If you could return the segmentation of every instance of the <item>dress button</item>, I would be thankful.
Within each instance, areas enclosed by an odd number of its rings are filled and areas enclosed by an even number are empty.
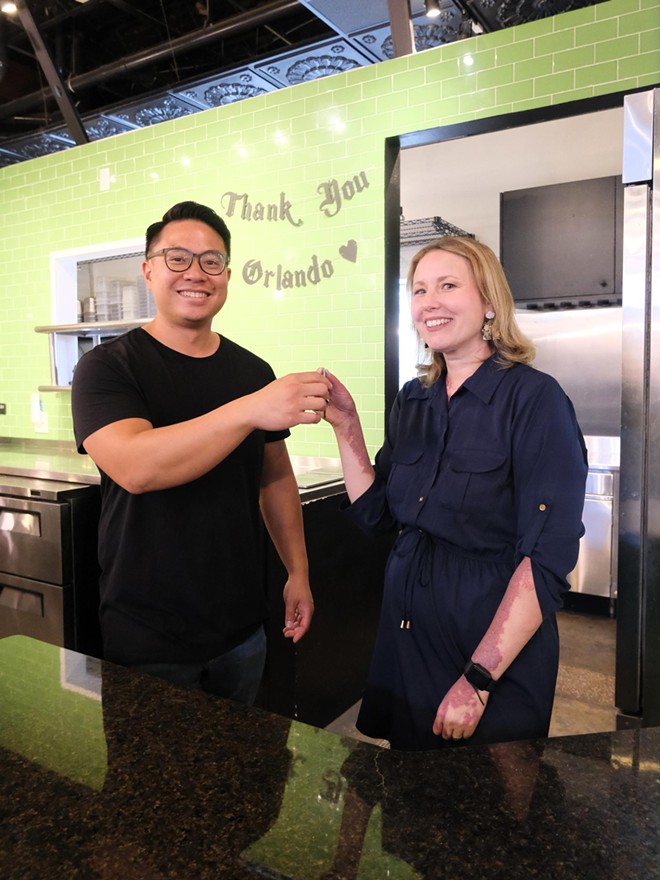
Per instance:
[[[539,506],[539,510],[541,511],[545,511],[546,509],[546,505],[544,504],[540,504]]]
[[[418,500],[421,504],[424,500],[424,496],[420,496]]]

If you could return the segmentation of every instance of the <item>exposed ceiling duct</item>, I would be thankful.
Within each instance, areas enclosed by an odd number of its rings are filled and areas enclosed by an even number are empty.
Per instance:
[[[427,18],[425,0],[155,0],[142,0],[138,5],[121,0],[15,0],[24,11],[19,16],[0,16],[0,167],[65,149],[87,139],[95,140],[316,79],[471,36],[604,1],[600,0],[436,0],[440,15]],[[33,21],[33,32],[23,24]]]
[[[112,78],[118,75],[130,74],[138,69],[174,56],[179,52],[188,51],[207,46],[214,41],[232,36],[275,20],[280,16],[292,11],[299,5],[297,0],[273,0],[265,6],[252,11],[239,13],[216,24],[200,28],[192,32],[147,48],[132,55],[119,58],[117,60],[77,75],[73,74],[67,79],[67,85],[72,93]],[[38,92],[26,95],[19,99],[0,105],[0,120],[44,101],[53,89],[43,89]],[[76,0],[76,2],[89,2],[89,0]]]

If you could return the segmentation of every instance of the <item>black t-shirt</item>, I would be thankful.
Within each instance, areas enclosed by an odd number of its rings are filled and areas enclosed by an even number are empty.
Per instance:
[[[264,443],[285,438],[289,431],[271,433],[255,430],[224,460],[204,476],[175,488],[131,495],[101,472],[102,509],[99,530],[99,561],[102,569],[100,612],[106,658],[120,663],[205,661],[240,642],[258,627],[267,615],[262,558],[263,529],[258,506]],[[185,356],[161,344],[141,328],[94,348],[80,359],[75,371],[72,389],[74,431],[79,451],[83,452],[85,438],[100,428],[126,418],[145,418],[156,428],[192,419],[265,386],[276,377],[267,363],[224,336],[216,353],[204,359]]]

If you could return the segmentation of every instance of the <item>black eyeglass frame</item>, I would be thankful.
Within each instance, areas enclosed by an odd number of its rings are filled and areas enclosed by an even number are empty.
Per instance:
[[[200,253],[194,253],[185,248],[178,246],[172,246],[146,255],[146,259],[151,259],[157,256],[163,256],[167,267],[170,271],[177,272],[183,272],[188,270],[192,264],[196,257],[201,270],[212,277],[216,277],[222,274],[228,265],[229,261],[228,256],[219,251],[210,249]],[[187,265],[181,268],[174,268],[168,263],[167,256],[170,251],[176,251],[184,253],[188,255],[190,259]],[[208,254],[212,254],[221,260],[222,266],[218,272],[210,272],[202,265],[202,257]]]

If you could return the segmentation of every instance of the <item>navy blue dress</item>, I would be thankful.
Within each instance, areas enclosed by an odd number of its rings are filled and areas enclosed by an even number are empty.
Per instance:
[[[453,745],[432,733],[432,725],[441,700],[457,679],[490,625],[517,565],[529,556],[544,622],[501,678],[469,743],[487,743],[547,736],[558,669],[559,644],[555,614],[568,587],[566,577],[577,562],[587,468],[587,451],[570,401],[554,378],[523,364],[502,369],[492,355],[448,401],[443,378],[427,389],[415,378],[400,390],[389,420],[385,443],[376,458],[376,481],[348,510],[361,527],[378,530],[401,529],[387,563],[381,617],[367,686],[358,720],[358,729],[370,737],[388,739],[394,749],[434,749]]]

